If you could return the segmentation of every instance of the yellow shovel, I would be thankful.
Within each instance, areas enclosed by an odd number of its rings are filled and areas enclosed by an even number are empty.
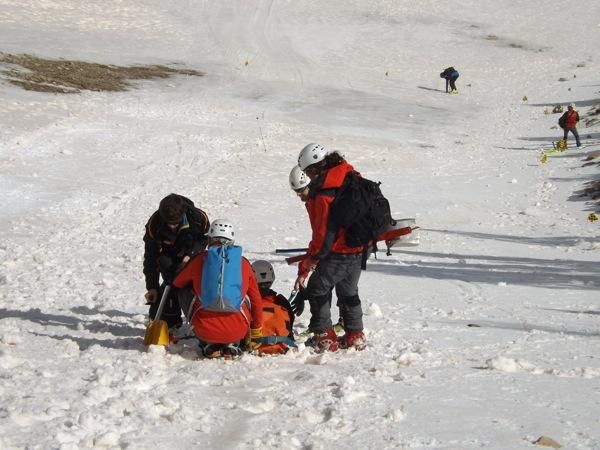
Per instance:
[[[160,345],[165,346],[170,343],[169,337],[168,326],[166,321],[160,319],[167,298],[171,287],[170,285],[166,285],[157,311],[154,319],[147,326],[144,338],[144,345]]]

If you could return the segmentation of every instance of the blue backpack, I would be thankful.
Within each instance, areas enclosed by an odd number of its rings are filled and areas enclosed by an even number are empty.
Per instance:
[[[200,298],[203,309],[216,312],[235,312],[240,310],[243,298],[242,293],[242,247],[233,245],[225,245],[223,246],[209,246],[201,275],[201,293]]]

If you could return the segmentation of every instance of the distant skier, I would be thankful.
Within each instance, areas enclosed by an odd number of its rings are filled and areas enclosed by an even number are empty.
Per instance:
[[[453,67],[447,67],[441,74],[440,72],[440,77],[446,79],[446,93],[454,94],[458,93],[455,83],[459,76],[459,72]],[[449,86],[450,88],[450,93],[449,90]]]
[[[568,106],[567,110],[559,119],[558,123],[563,129],[565,146],[567,140],[569,131],[574,135],[576,142],[576,147],[581,147],[578,131],[576,127],[579,120],[580,120],[578,112],[575,109],[575,104],[571,102]]]
[[[178,194],[170,194],[161,200],[158,210],[152,214],[145,226],[143,271],[147,291],[145,295],[146,302],[150,306],[149,313],[150,319],[154,319],[165,284],[170,282],[179,268],[183,266],[193,255],[206,247],[207,239],[206,234],[209,228],[209,221],[205,212],[195,207],[191,200]],[[181,312],[177,297],[177,289],[172,289],[163,310],[161,319],[166,321],[169,328],[173,329],[182,325]],[[160,284],[161,275],[164,283]]]

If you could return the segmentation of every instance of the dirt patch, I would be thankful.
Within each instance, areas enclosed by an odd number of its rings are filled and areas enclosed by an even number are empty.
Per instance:
[[[202,76],[203,73],[195,70],[181,69],[176,69],[160,65],[126,67],[60,59],[56,60],[46,59],[26,54],[18,55],[0,53],[0,64],[6,65],[0,73],[7,81],[24,89],[35,91],[67,94],[80,92],[84,90],[93,91],[108,91],[112,92],[128,90],[131,86],[130,80],[136,80],[160,78],[167,78],[174,75]]]

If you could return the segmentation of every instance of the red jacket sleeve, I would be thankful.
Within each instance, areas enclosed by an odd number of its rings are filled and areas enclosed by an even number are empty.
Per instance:
[[[309,210],[309,214],[312,230],[312,237],[309,246],[308,254],[314,257],[319,253],[324,244],[327,230],[327,226],[329,218],[330,205],[333,200],[333,197],[321,195],[318,195],[310,201]]]
[[[201,274],[206,252],[203,252],[193,257],[177,275],[173,281],[173,286],[177,288],[191,287],[195,294],[199,297],[200,290],[201,278],[200,274]]]
[[[258,328],[262,327],[263,305],[262,297],[250,263],[246,258],[243,258],[242,263],[242,274],[247,286],[246,292],[243,293],[249,297],[251,305],[251,328]]]

